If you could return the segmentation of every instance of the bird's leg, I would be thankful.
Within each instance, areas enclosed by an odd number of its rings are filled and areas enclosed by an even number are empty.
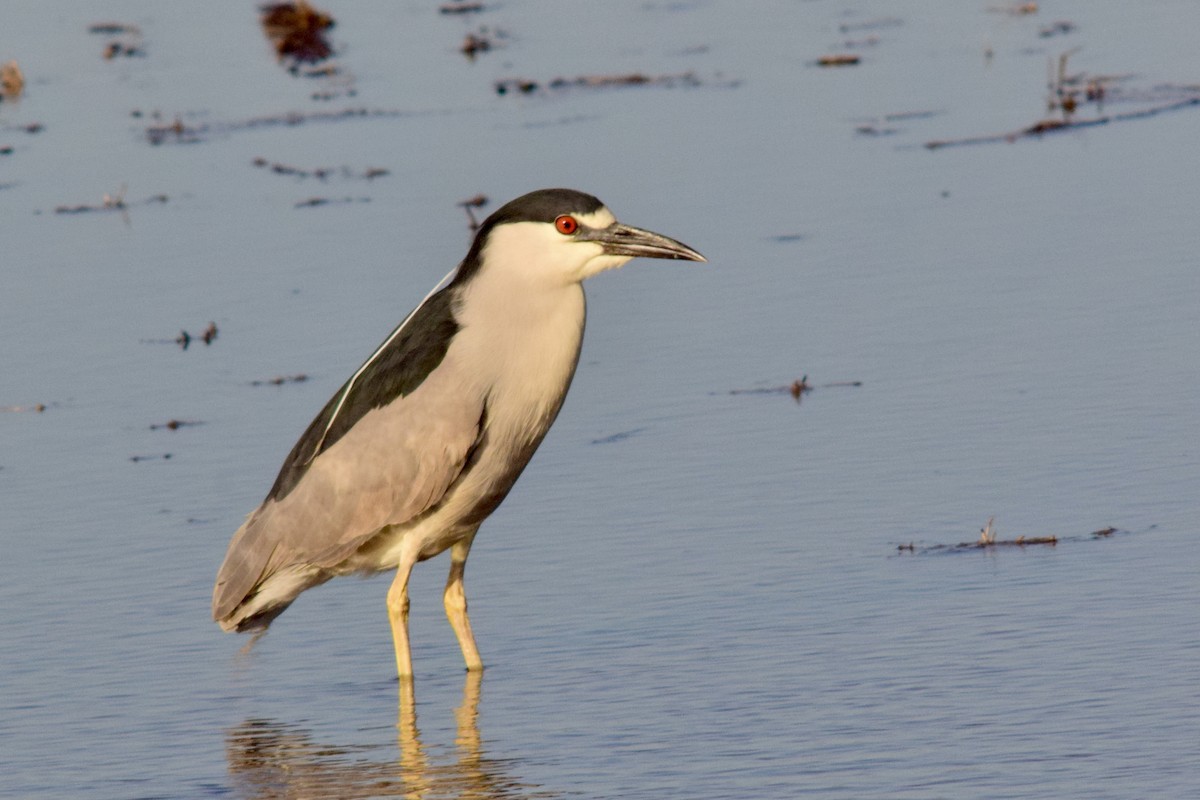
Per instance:
[[[407,585],[413,564],[409,562],[402,562],[398,568],[397,574],[389,590],[387,597],[387,606],[393,637],[398,675],[403,686],[405,681],[411,682],[413,673],[408,632],[408,622],[409,604]]]
[[[444,593],[444,605],[448,619],[457,637],[468,672],[483,670],[483,664],[476,645],[467,612],[467,601],[463,586],[465,563],[476,532],[472,533],[452,546],[451,551],[451,566]]]

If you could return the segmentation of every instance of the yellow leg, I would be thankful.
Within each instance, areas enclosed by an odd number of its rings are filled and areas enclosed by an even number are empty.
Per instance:
[[[392,632],[396,658],[397,672],[403,689],[406,682],[411,685],[413,672],[408,632],[409,601],[407,591],[407,584],[413,564],[401,563],[387,596],[387,606]]]
[[[467,612],[467,602],[463,586],[465,563],[475,534],[474,532],[451,547],[451,566],[443,597],[446,614],[459,642],[466,666],[468,671],[478,671],[484,668],[476,645]]]

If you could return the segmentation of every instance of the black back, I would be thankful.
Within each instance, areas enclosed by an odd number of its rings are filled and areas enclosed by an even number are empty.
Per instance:
[[[414,391],[441,362],[459,328],[454,312],[454,305],[463,285],[477,273],[481,265],[482,252],[492,229],[501,224],[528,221],[549,223],[565,213],[588,214],[600,209],[603,204],[592,195],[568,189],[543,189],[518,197],[498,209],[486,219],[477,232],[471,247],[450,284],[426,300],[385,342],[362,371],[345,383],[310,424],[288,455],[267,498],[281,500],[297,485],[314,459],[334,444],[367,413]]]
[[[310,424],[286,459],[267,499],[281,500],[300,481],[313,459],[333,445],[368,412],[413,392],[441,362],[459,328],[453,313],[453,303],[458,291],[446,287],[428,299],[376,353],[361,374],[347,381]]]

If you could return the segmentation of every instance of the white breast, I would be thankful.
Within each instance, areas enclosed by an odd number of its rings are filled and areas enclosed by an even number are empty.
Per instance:
[[[572,378],[580,350],[586,314],[585,297],[580,283],[531,286],[520,280],[488,280],[494,276],[480,274],[467,286],[456,314],[460,327],[441,365],[463,380],[460,391],[479,398],[481,408],[486,404],[485,443],[469,473],[455,485],[437,511],[408,525],[388,530],[369,549],[377,568],[396,565],[407,551],[422,560],[438,554],[479,525],[481,506],[487,509],[506,494],[556,417]]]
[[[503,291],[493,291],[480,275],[479,286],[470,286],[458,318],[461,328],[455,342],[464,360],[478,370],[488,393],[489,416],[498,423],[511,423],[519,429],[557,409],[573,375],[581,344],[585,320],[585,301],[582,286],[577,283],[532,289],[513,285],[512,281],[503,282]]]

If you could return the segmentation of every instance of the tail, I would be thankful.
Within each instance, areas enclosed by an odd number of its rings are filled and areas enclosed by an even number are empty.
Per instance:
[[[230,584],[222,582],[220,573],[214,590],[213,603],[213,618],[225,632],[245,632],[265,630],[275,618],[284,612],[301,592],[328,580],[333,575],[311,568],[300,568],[292,567],[273,574],[256,585],[239,599],[229,600],[234,594],[226,589]]]
[[[266,630],[272,621],[290,605],[290,601],[286,603],[278,604],[271,608],[248,614],[243,612],[244,606],[240,606],[231,614],[218,619],[214,614],[214,619],[225,632],[261,632]]]
[[[234,535],[216,579],[212,600],[212,616],[225,632],[242,632],[264,630],[306,589],[324,582],[333,576],[318,567],[303,563],[293,563],[267,533],[271,526],[265,523],[261,507],[254,512]]]

